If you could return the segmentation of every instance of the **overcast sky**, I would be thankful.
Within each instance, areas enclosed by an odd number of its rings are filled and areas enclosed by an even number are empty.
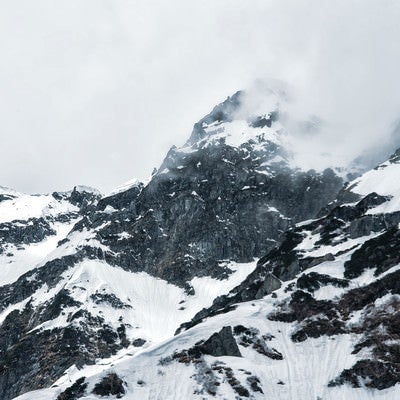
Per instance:
[[[334,140],[339,142],[348,140],[374,143],[386,135],[395,119],[400,115],[400,2],[396,0],[312,0],[252,0],[171,0],[167,1],[81,0],[56,1],[52,0],[3,0],[0,4],[0,129],[1,135],[0,184],[28,192],[43,192],[69,189],[78,184],[92,185],[105,192],[129,179],[147,177],[154,166],[158,166],[171,144],[181,145],[190,134],[192,125],[216,104],[237,90],[248,86],[257,78],[271,77],[284,80],[296,86],[302,112],[319,114],[336,125]]]

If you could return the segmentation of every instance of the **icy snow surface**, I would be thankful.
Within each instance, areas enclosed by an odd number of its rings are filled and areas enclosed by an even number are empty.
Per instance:
[[[356,193],[364,196],[370,193],[375,192],[380,195],[385,196],[393,196],[390,200],[368,211],[368,214],[388,213],[400,211],[400,164],[387,162],[374,169],[369,171],[351,183],[350,190]]]
[[[113,267],[103,262],[87,260],[80,263],[66,273],[62,287],[69,290],[75,300],[82,302],[89,311],[94,315],[100,312],[107,322],[117,328],[120,324],[119,319],[122,315],[124,322],[132,326],[129,333],[130,337],[143,338],[150,342],[156,343],[171,337],[180,324],[189,320],[200,310],[211,305],[214,298],[227,292],[240,283],[255,268],[256,262],[244,264],[229,263],[229,267],[234,271],[227,280],[218,280],[207,277],[195,278],[190,282],[195,290],[195,295],[187,295],[183,289],[142,272],[138,273],[132,273],[117,267]],[[112,294],[131,307],[117,310],[105,304],[97,305],[89,297],[95,293]],[[68,312],[63,318],[46,322],[39,328],[50,329],[67,324]]]

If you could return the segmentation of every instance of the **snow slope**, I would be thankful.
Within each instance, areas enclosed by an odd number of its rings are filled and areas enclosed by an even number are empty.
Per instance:
[[[71,212],[76,212],[80,209],[67,201],[57,201],[51,194],[47,195],[34,195],[24,194],[12,191],[7,191],[3,190],[2,195],[10,196],[11,198],[4,200],[0,202],[0,223],[9,222],[16,220],[27,220],[31,218],[36,218],[50,216],[55,216],[59,214]]]
[[[47,256],[57,247],[59,241],[65,238],[78,219],[74,219],[69,223],[54,223],[53,228],[56,233],[37,243],[33,243],[21,246],[7,245],[7,253],[0,254],[0,268],[1,272],[0,279],[0,286],[12,283],[25,273],[36,267]]]
[[[33,301],[42,302],[49,300],[56,295],[59,290],[67,290],[73,299],[81,303],[80,307],[70,309],[61,316],[37,326],[35,330],[51,329],[68,325],[70,315],[78,310],[85,310],[94,316],[98,315],[104,318],[104,322],[117,329],[122,320],[129,328],[127,332],[128,338],[133,339],[142,338],[149,344],[158,343],[172,336],[181,323],[191,319],[194,315],[203,308],[211,305],[214,298],[229,291],[243,280],[255,268],[256,262],[245,264],[229,263],[228,267],[234,271],[227,280],[218,280],[207,277],[193,279],[191,283],[195,291],[193,295],[188,295],[183,289],[142,272],[138,273],[132,273],[117,267],[113,267],[103,262],[91,260],[85,260],[75,266],[64,274],[64,278],[55,289],[49,291],[44,295],[39,293],[32,296]],[[117,308],[106,302],[96,302],[98,294],[112,296],[122,302],[123,306]]]
[[[389,213],[400,211],[400,185],[398,185],[400,173],[400,160],[394,157],[393,156],[390,160],[367,172],[358,178],[349,185],[349,190],[360,195],[364,196],[372,192],[375,192],[380,195],[385,196],[389,196],[390,200],[376,207],[369,212],[370,214]]]
[[[220,330],[224,326],[234,326],[241,325],[258,329],[263,335],[272,335],[273,339],[268,343],[282,354],[283,360],[272,360],[250,348],[239,345],[243,358],[205,356],[203,362],[208,368],[216,363],[232,368],[236,379],[245,387],[250,389],[246,379],[250,376],[256,376],[264,393],[251,392],[250,398],[257,399],[272,398],[278,400],[315,400],[319,398],[326,400],[351,400],[378,399],[393,400],[398,399],[400,386],[378,391],[365,388],[354,389],[348,386],[328,387],[326,383],[338,376],[343,369],[351,367],[358,357],[351,354],[352,348],[360,340],[360,335],[352,334],[329,337],[325,336],[300,343],[295,343],[289,339],[294,328],[293,324],[269,321],[264,317],[274,311],[276,300],[269,298],[241,304],[235,311],[215,317],[161,344],[132,355],[130,349],[96,365],[86,367],[82,370],[72,368],[49,389],[20,396],[17,400],[27,400],[56,399],[57,395],[81,377],[85,376],[88,383],[88,392],[110,371],[117,374],[126,384],[127,393],[123,398],[129,400],[147,399],[152,400],[178,400],[211,398],[220,399],[247,398],[238,396],[223,374],[214,373],[213,379],[219,383],[216,395],[212,396],[206,391],[203,380],[196,381],[195,376],[201,372],[195,364],[186,365],[175,361],[162,361],[169,355],[181,350],[190,348],[197,342]],[[103,397],[91,394],[82,397],[83,400],[98,399]],[[276,294],[281,298],[283,291]]]
[[[79,204],[72,202],[70,198],[72,192],[59,194],[31,195],[21,193],[8,189],[2,188],[1,193],[2,199],[0,203],[0,229],[2,236],[0,247],[0,285],[12,283],[20,276],[37,266],[41,261],[57,247],[59,241],[65,238],[77,221],[81,218]],[[88,193],[86,188],[79,188],[74,191],[82,190]],[[7,232],[10,232],[10,238],[8,238]]]

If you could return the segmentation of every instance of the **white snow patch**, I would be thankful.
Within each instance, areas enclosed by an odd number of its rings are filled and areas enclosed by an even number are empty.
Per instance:
[[[51,195],[33,195],[19,194],[18,197],[0,202],[0,223],[10,222],[16,220],[27,220],[31,218],[38,218],[47,215],[55,215],[64,212],[75,212],[79,209],[66,201],[58,201]]]
[[[147,181],[143,182],[139,181],[138,179],[134,178],[122,184],[113,190],[108,194],[105,196],[103,197],[105,198],[124,192],[134,187],[138,187],[142,184],[146,185]]]
[[[373,192],[383,196],[393,196],[390,200],[368,211],[367,214],[389,213],[393,212],[400,211],[400,164],[387,162],[374,169],[369,171],[360,177],[353,181],[349,188],[355,193],[365,196]]]
[[[127,333],[132,338],[145,338],[150,344],[162,341],[173,336],[180,324],[189,320],[204,307],[209,307],[217,296],[226,293],[245,279],[255,268],[256,262],[241,264],[230,262],[227,266],[233,271],[228,279],[218,280],[207,277],[195,278],[190,282],[195,291],[195,295],[187,295],[183,289],[160,279],[151,276],[143,272],[137,273],[129,272],[117,267],[113,267],[103,262],[91,260],[85,260],[64,273],[63,285],[48,292],[45,287],[41,294],[37,292],[34,297],[39,301],[50,298],[58,290],[62,287],[70,291],[74,299],[82,303],[84,308],[94,315],[100,314],[108,323],[116,328],[121,324],[120,317],[122,317],[124,322],[132,326]],[[106,304],[95,304],[90,296],[96,293],[105,294],[112,294],[130,307],[117,310]],[[65,317],[61,316],[55,320],[47,322],[38,328],[48,329],[66,325],[67,311]]]
[[[0,254],[0,286],[14,282],[22,275],[39,265],[40,262],[56,249],[59,241],[67,236],[67,235],[77,221],[76,219],[68,223],[56,223],[52,226],[56,231],[56,235],[49,236],[39,243],[34,243],[18,248],[14,246],[10,246],[5,253]],[[8,256],[7,254],[12,254],[12,256]]]

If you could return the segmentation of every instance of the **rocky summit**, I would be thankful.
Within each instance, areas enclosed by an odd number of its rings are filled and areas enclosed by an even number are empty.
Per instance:
[[[400,399],[400,151],[393,150],[393,155],[373,169],[364,171],[354,163],[347,170],[334,165],[324,170],[308,170],[296,164],[293,136],[319,130],[315,119],[294,123],[284,104],[289,100],[285,89],[265,89],[262,101],[254,105],[245,91],[234,93],[193,126],[192,134],[183,146],[171,148],[161,165],[147,182],[132,182],[105,196],[91,188],[78,186],[69,192],[33,196],[0,187],[0,399],[5,400],[64,400],[118,398],[129,400],[246,399],[307,400]]]

